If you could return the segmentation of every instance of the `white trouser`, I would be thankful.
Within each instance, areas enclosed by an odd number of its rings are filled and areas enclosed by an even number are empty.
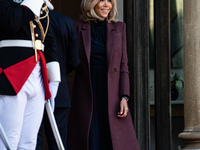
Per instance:
[[[42,119],[43,115],[45,99],[44,89],[42,76],[40,62],[38,62],[36,66],[26,82],[18,94],[15,96],[0,95],[0,121],[4,129],[13,150],[35,150],[37,135]],[[0,138],[0,150],[6,150],[6,149],[3,143]]]

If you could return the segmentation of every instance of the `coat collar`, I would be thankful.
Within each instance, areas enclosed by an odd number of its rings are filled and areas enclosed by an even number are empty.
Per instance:
[[[90,60],[91,48],[91,24],[89,23],[83,23],[82,28],[82,36],[84,47],[86,54],[88,62],[88,64],[90,64]],[[107,23],[107,46],[106,44],[107,52],[107,60],[108,68],[111,61],[113,52],[113,46],[114,46],[113,44],[115,40],[115,35],[114,37],[115,33],[115,29],[112,23]]]

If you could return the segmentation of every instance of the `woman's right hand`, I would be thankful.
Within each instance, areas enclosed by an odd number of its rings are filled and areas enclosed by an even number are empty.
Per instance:
[[[128,108],[128,104],[126,99],[124,98],[122,98],[120,102],[120,112],[118,112],[118,117],[121,118],[125,118],[126,117],[129,110]]]

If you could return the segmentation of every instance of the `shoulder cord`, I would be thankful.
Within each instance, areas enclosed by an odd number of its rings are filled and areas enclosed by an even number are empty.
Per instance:
[[[43,7],[42,10],[46,12],[45,16],[41,17],[40,18],[35,20],[37,23],[40,29],[42,37],[42,42],[43,44],[48,30],[49,24],[49,11],[47,7],[47,6]],[[45,18],[47,18],[47,24],[45,32],[44,33],[44,29],[40,21],[38,21]]]
[[[42,39],[42,43],[44,43],[45,37],[47,33],[49,25],[49,10],[47,8],[43,7],[42,10],[43,11],[47,12],[46,13],[43,17],[35,19],[35,20],[37,23],[39,27],[41,33]],[[35,59],[37,63],[37,50],[42,50],[41,41],[39,40],[35,40],[34,30],[35,26],[33,23],[33,21],[31,21],[29,22],[30,26],[31,34],[33,44],[33,48],[35,51]],[[44,33],[44,29],[40,21],[38,20],[46,18],[47,16],[47,25],[46,30]]]

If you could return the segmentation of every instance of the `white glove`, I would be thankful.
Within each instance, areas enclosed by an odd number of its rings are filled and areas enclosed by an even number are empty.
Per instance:
[[[50,102],[52,109],[53,113],[54,112],[55,104],[55,98],[57,94],[58,88],[60,82],[56,81],[53,81],[49,82],[49,87],[51,95]]]

